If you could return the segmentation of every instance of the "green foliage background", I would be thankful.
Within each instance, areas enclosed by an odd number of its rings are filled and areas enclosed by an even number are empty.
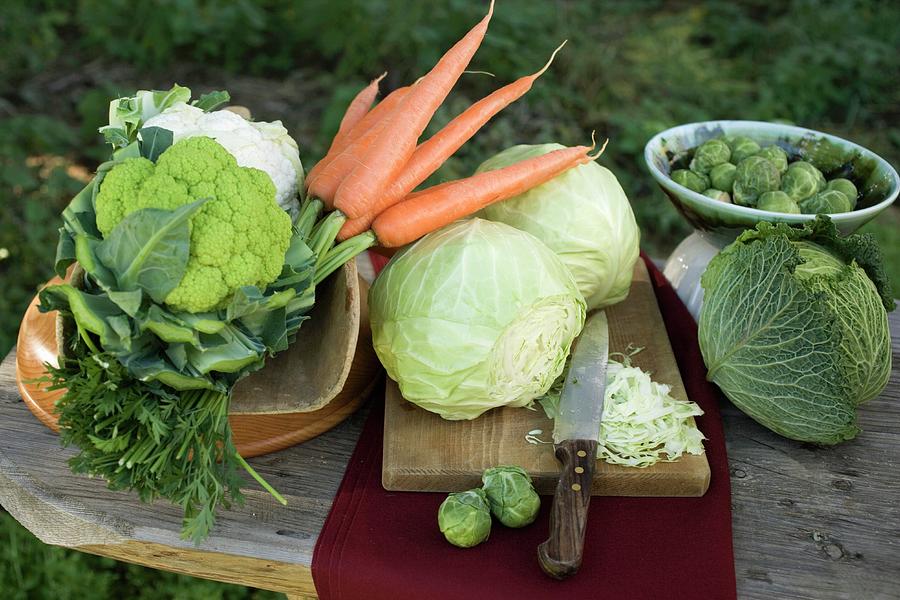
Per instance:
[[[468,0],[413,2],[406,0],[171,0],[138,3],[133,0],[5,0],[0,11],[0,355],[12,347],[21,314],[40,283],[50,275],[59,211],[106,153],[95,128],[105,123],[108,99],[144,87],[169,87],[174,80],[199,92],[225,88],[260,119],[281,119],[299,142],[304,165],[311,166],[324,151],[347,102],[366,81],[388,69],[388,89],[421,76],[453,41],[482,16],[487,2]],[[783,120],[850,138],[900,165],[900,4],[875,0],[832,2],[809,0],[677,3],[659,1],[499,0],[488,36],[470,68],[495,74],[466,74],[432,125],[436,128],[493,88],[539,68],[562,39],[570,42],[529,95],[499,116],[436,175],[437,180],[467,175],[486,157],[512,144],[555,141],[569,145],[587,142],[593,129],[611,142],[601,160],[619,176],[642,225],[645,250],[664,257],[688,230],[646,173],[641,156],[644,143],[656,132],[676,124],[715,118]],[[46,597],[63,598],[74,589],[117,590],[132,581],[135,597],[248,597],[238,588],[172,576],[170,587],[143,586],[141,569],[41,546],[3,514],[0,537],[18,545],[0,544],[0,591],[30,585],[59,592]],[[900,287],[900,211],[893,209],[866,228],[880,236],[896,288]]]

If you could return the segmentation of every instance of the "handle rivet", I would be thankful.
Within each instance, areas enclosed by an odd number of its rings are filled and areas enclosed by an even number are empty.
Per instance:
[[[584,468],[579,466],[574,468],[575,473],[580,474],[584,473]]]
[[[584,450],[580,450],[577,452],[577,456],[582,458],[586,456],[587,454]]]
[[[572,490],[577,492],[581,490],[581,485],[577,483],[573,484],[572,484],[571,488]]]

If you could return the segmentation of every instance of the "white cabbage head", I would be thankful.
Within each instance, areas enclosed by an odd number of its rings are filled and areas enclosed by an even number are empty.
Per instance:
[[[623,300],[629,293],[635,260],[638,259],[640,234],[629,201],[613,173],[593,161],[571,169],[551,180],[510,199],[485,208],[479,215],[486,219],[507,224],[534,235],[555,252],[571,272],[590,309],[606,307]],[[519,145],[506,149],[483,163],[476,172],[498,169],[523,160],[563,148],[560,144]]]
[[[508,226],[479,219],[470,219],[452,224],[426,236],[392,259],[370,289],[369,302],[374,347],[389,376],[398,382],[404,398],[447,419],[473,419],[489,409],[504,406],[524,407],[545,393],[561,373],[572,343],[584,324],[586,305],[569,271],[545,245],[531,235]]]

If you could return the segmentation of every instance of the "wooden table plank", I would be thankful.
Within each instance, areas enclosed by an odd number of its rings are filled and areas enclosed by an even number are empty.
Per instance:
[[[250,485],[245,508],[222,512],[211,539],[198,548],[179,539],[179,511],[164,503],[143,507],[130,494],[109,492],[101,482],[70,474],[64,461],[74,452],[58,448],[58,439],[31,416],[18,397],[14,382],[14,353],[9,354],[0,367],[0,503],[43,541],[159,568],[295,594],[303,598],[314,594],[309,568],[315,543],[366,415],[365,409],[337,428],[305,444],[250,461],[257,470],[287,496],[290,504],[284,508]],[[725,402],[723,409],[732,479],[735,559],[739,596],[748,599],[791,599],[900,598],[900,570],[895,563],[900,551],[900,481],[895,474],[900,464],[900,310],[890,314],[894,365],[887,391],[860,409],[862,432],[857,439],[830,449],[789,441],[769,432]]]

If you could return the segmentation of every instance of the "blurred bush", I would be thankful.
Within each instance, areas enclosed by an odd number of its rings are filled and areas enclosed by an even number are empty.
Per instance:
[[[460,0],[427,3],[398,0],[164,0],[137,3],[132,0],[6,0],[0,10],[0,164],[0,216],[0,275],[17,284],[0,288],[0,303],[16,308],[0,317],[0,350],[9,347],[22,307],[48,273],[57,212],[78,184],[79,165],[91,170],[106,152],[94,130],[105,121],[108,98],[140,87],[163,86],[175,81],[198,88],[226,87],[261,118],[282,118],[301,143],[301,156],[308,167],[323,153],[349,99],[368,79],[388,69],[387,89],[422,75],[448,46],[482,16],[486,3]],[[641,158],[643,145],[656,131],[681,123],[714,118],[782,120],[843,135],[873,149],[895,164],[900,163],[900,52],[900,4],[873,0],[830,2],[809,0],[690,3],[558,0],[543,2],[499,2],[491,28],[470,69],[494,74],[467,73],[433,122],[431,131],[495,87],[539,68],[563,38],[570,42],[529,95],[500,115],[437,174],[432,181],[467,175],[486,157],[514,143],[556,141],[566,144],[585,143],[593,130],[612,141],[601,161],[614,169],[632,200],[644,233],[645,249],[664,256],[687,229],[647,176]]]

